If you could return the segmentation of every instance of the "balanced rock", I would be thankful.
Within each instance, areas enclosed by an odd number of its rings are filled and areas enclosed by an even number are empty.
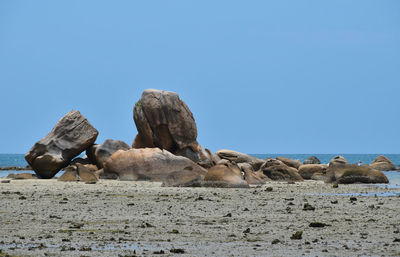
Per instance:
[[[329,180],[326,182],[335,182],[339,184],[362,183],[389,183],[389,181],[382,171],[377,170],[367,165],[359,166],[355,164],[348,164],[344,166],[334,167],[329,167],[327,172],[327,176]]]
[[[104,164],[109,158],[112,154],[119,150],[128,150],[131,148],[129,145],[122,141],[118,140],[106,139],[103,144],[97,145],[93,145],[87,149],[86,153],[92,163],[96,164],[99,169],[103,168]]]
[[[342,167],[347,165],[348,164],[349,164],[347,160],[342,156],[338,155],[340,156],[337,156],[330,160],[329,165],[329,167]]]
[[[79,111],[71,111],[60,120],[57,123],[51,132],[44,138],[39,141],[26,153],[25,158],[39,178],[51,178],[70,163],[73,158],[77,156],[83,151],[93,144],[98,136],[98,132]]]
[[[303,179],[295,168],[287,166],[286,164],[281,161],[274,159],[270,158],[272,159],[267,159],[263,165],[261,167],[261,171],[268,177],[273,180],[286,181],[303,181]]]
[[[371,167],[378,170],[385,171],[396,170],[396,167],[390,159],[385,156],[381,155],[380,154],[370,165]]]
[[[203,186],[217,187],[238,188],[248,188],[249,186],[247,182],[243,178],[241,170],[239,169],[237,165],[228,163],[227,165],[221,164],[212,167],[208,170],[204,180]]]
[[[276,159],[281,161],[287,165],[287,166],[292,167],[297,169],[303,164],[298,160],[293,160],[289,158],[285,157],[276,157]]]
[[[324,164],[303,164],[305,165],[301,165],[298,171],[298,172],[303,179],[311,179],[314,174],[317,173],[322,173],[322,174],[326,173],[326,171],[328,167],[328,165]]]
[[[171,173],[178,174],[176,173],[185,171],[185,177],[188,175],[186,171],[189,171],[199,176],[204,177],[206,173],[206,170],[189,159],[182,156],[176,156],[165,150],[162,150],[158,148],[141,148],[139,149],[132,149],[125,151],[119,150],[112,155],[104,165],[104,175],[108,176],[111,174],[117,174],[120,180],[146,180],[164,182]],[[170,179],[167,183],[171,183]]]
[[[304,164],[319,164],[321,163],[319,159],[315,156],[310,156],[310,157],[306,159],[303,163]]]
[[[143,92],[139,101],[135,104],[134,111],[134,121],[136,125],[138,133],[132,145],[133,148],[152,148],[157,147],[168,151],[173,154],[184,156],[197,163],[203,162],[207,165],[213,165],[207,152],[204,151],[197,141],[197,127],[192,113],[184,101],[179,98],[178,94],[171,92],[153,89],[148,89]]]
[[[255,157],[253,157],[249,155],[235,151],[231,150],[224,149],[217,151],[216,154],[219,158],[223,159],[228,160],[237,164],[242,163],[248,163],[252,166],[254,170],[259,170],[264,161]]]

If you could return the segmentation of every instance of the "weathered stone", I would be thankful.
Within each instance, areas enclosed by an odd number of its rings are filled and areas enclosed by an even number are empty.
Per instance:
[[[230,164],[224,165],[220,164],[208,169],[207,173],[204,179],[205,182],[210,182],[215,184],[216,185],[224,185],[221,187],[249,187],[248,183],[243,179],[241,170],[236,166],[236,165],[228,163]],[[221,183],[214,183],[216,182],[223,182]],[[218,187],[220,186],[215,186]]]
[[[197,127],[192,113],[184,101],[179,98],[177,93],[153,89],[149,89],[144,91],[139,101],[135,104],[134,111],[134,119],[138,132],[132,146],[134,148],[157,147],[168,151],[174,154],[182,155],[196,162],[202,162],[200,154],[201,148],[197,142]]]
[[[71,165],[71,166],[66,167],[63,175],[60,176],[59,181],[68,182],[74,182],[79,181],[78,175],[77,172],[77,167],[75,165]]]
[[[95,171],[89,169],[86,165],[78,164],[77,163],[77,167],[78,175],[81,181],[88,182],[98,181],[98,177],[95,175]]]
[[[297,170],[297,169],[288,166],[281,161],[274,159],[267,159],[263,165],[261,167],[261,171],[268,177],[273,180],[288,181],[303,181],[303,179],[299,174]]]
[[[335,182],[340,184],[361,183],[390,183],[386,176],[382,172],[371,167],[366,165],[359,166],[355,164],[351,165],[352,164],[348,164],[343,166],[339,166],[329,167],[327,173],[327,182]]]
[[[390,159],[385,156],[381,155],[380,154],[370,165],[371,167],[375,169],[385,171],[396,170],[396,167]]]
[[[270,180],[268,177],[261,172],[258,172],[254,171],[253,167],[248,163],[239,163],[238,166],[240,168],[245,179],[249,185],[255,185],[264,184],[265,182]]]
[[[92,163],[96,164],[99,169],[103,168],[104,163],[107,161],[112,154],[119,150],[128,150],[131,148],[129,145],[122,141],[118,140],[106,139],[103,144],[99,145],[92,145],[92,146],[88,148],[86,152],[88,157],[90,156]]]
[[[73,158],[77,156],[95,142],[98,132],[87,120],[79,111],[71,111],[60,120],[57,123],[53,129],[47,136],[36,143],[29,152],[26,153],[25,158],[38,176],[40,178],[51,178],[70,163]]]
[[[327,179],[327,175],[322,173],[317,172],[315,173],[311,176],[311,180],[322,181],[326,181]]]
[[[328,167],[328,165],[324,164],[305,164],[300,166],[298,171],[300,175],[302,178],[307,179],[311,179],[314,173],[322,173],[322,174],[326,173],[326,171]]]
[[[306,159],[303,163],[304,164],[319,164],[321,163],[319,159],[315,156],[310,156],[310,157]]]
[[[252,166],[254,170],[259,170],[259,169],[264,162],[263,160],[256,158],[246,154],[231,150],[222,149],[222,150],[217,151],[216,153],[221,159],[225,159],[233,162],[238,164],[241,163],[248,163]]]
[[[287,165],[287,166],[292,167],[296,169],[300,169],[298,168],[303,164],[298,160],[293,160],[289,158],[285,157],[276,157],[276,159],[281,161]]]
[[[348,164],[349,164],[347,160],[342,156],[339,155],[339,156],[334,157],[329,163],[329,167],[342,167],[347,165]]]
[[[35,174],[29,173],[19,173],[15,174],[14,180],[15,179],[37,179],[37,175],[36,177]]]
[[[206,170],[189,159],[181,156],[176,156],[165,150],[161,150],[158,148],[142,148],[140,149],[131,149],[126,151],[120,150],[114,153],[104,165],[104,174],[108,176],[108,174],[117,174],[121,180],[137,180],[166,181],[167,177],[172,173],[181,171],[191,171],[192,172],[203,177],[206,173]],[[188,174],[185,172],[185,177]]]

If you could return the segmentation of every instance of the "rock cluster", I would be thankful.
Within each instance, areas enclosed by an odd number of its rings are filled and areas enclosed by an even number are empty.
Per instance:
[[[384,156],[380,156],[369,166],[350,165],[344,157],[338,156],[332,159],[328,165],[320,164],[320,160],[313,155],[303,162],[285,157],[268,158],[263,160],[246,154],[231,150],[224,149],[212,154],[208,149],[204,149],[197,141],[197,127],[192,113],[184,101],[179,98],[177,93],[151,89],[145,90],[133,110],[133,118],[138,132],[131,147],[123,141],[108,139],[101,144],[94,144],[99,132],[77,111],[72,111],[64,116],[47,136],[36,143],[25,156],[26,159],[39,178],[53,178],[62,168],[66,172],[58,179],[62,181],[75,181],[96,182],[99,178],[127,180],[146,180],[163,182],[163,186],[175,186],[230,187],[247,188],[251,185],[259,185],[272,180],[294,182],[302,181],[306,179],[323,180],[327,182],[344,183],[387,183],[387,178],[380,170],[391,170],[395,168],[392,162]],[[85,150],[87,155],[82,158],[76,158]]]

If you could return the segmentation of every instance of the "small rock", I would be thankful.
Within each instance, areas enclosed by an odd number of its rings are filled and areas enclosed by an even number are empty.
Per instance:
[[[324,223],[318,222],[311,222],[309,225],[309,227],[322,227],[329,226],[329,225]]]
[[[229,213],[223,216],[224,217],[232,217],[232,215],[233,214]]]
[[[315,207],[314,207],[308,203],[305,203],[303,207],[303,210],[306,211],[314,211],[315,209]]]
[[[400,242],[400,238],[395,238],[393,242]]]
[[[332,203],[330,204],[338,204],[338,200],[334,200],[330,202]]]
[[[272,192],[273,190],[273,188],[272,187],[268,187],[264,190],[268,192]]]
[[[169,251],[172,253],[182,254],[185,253],[185,250],[180,248],[175,248],[177,249],[174,248]]]
[[[355,197],[350,197],[350,201],[352,202],[357,201],[357,198]]]
[[[245,234],[250,233],[250,228],[248,228],[242,232]]]
[[[338,188],[339,187],[337,183],[334,183],[332,186],[332,188]]]
[[[281,242],[279,239],[275,239],[270,243],[275,244],[277,244]]]
[[[2,180],[1,183],[10,183],[11,180]]]
[[[303,231],[298,231],[294,233],[294,234],[289,238],[293,240],[298,240],[302,239],[302,237]]]

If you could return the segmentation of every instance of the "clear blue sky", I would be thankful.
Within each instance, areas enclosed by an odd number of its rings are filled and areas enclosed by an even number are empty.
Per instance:
[[[200,143],[214,151],[226,148],[252,153],[400,153],[400,0],[279,1],[188,1],[88,1],[40,1],[0,0],[0,75],[1,101],[0,153],[25,153],[36,141],[45,136],[62,116],[72,109],[80,110],[99,131],[99,144],[108,138],[121,139],[131,144],[137,132],[131,115],[133,106],[145,88],[156,88],[178,92],[191,109],[196,119]]]

